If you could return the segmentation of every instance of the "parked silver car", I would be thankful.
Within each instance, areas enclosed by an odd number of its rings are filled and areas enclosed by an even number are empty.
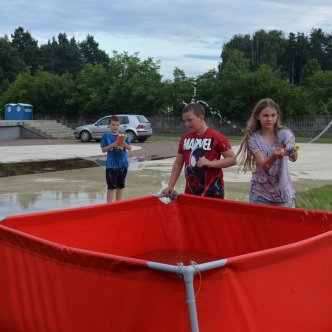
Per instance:
[[[120,122],[120,131],[125,131],[130,138],[131,142],[135,142],[136,140],[140,142],[144,142],[147,138],[151,136],[153,132],[151,125],[149,121],[145,116],[141,115],[123,114],[118,115]],[[94,123],[85,125],[78,127],[74,130],[75,139],[79,139],[83,142],[87,142],[91,140],[100,140],[102,136],[105,131],[109,130],[108,124],[111,114],[100,119]]]

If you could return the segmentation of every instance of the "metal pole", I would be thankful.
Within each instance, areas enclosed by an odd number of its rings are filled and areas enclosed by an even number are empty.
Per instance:
[[[199,329],[195,297],[194,284],[194,275],[199,271],[204,271],[213,269],[221,267],[227,265],[227,259],[223,259],[219,260],[205,263],[186,266],[181,265],[177,266],[160,263],[152,262],[148,262],[147,265],[152,269],[160,270],[179,274],[183,276],[186,288],[187,301],[189,310],[191,324],[191,328],[192,332],[199,332]]]
[[[194,288],[193,279],[194,281],[194,276],[196,272],[193,266],[186,266],[182,268],[183,271],[183,275],[186,287],[187,301],[189,310],[191,325],[192,332],[199,332],[199,327],[198,322],[196,305]]]
[[[187,300],[189,311],[191,324],[191,328],[192,332],[199,332],[197,313],[196,306],[194,288],[193,284],[194,276],[196,272],[195,268],[192,266],[177,266],[160,263],[152,262],[148,262],[147,265],[152,269],[160,270],[170,272],[176,273],[183,276],[186,288]]]

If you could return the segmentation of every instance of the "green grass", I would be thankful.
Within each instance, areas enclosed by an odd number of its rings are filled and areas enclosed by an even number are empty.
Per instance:
[[[296,207],[301,208],[311,209],[318,210],[332,211],[332,185],[327,185],[322,187],[311,189],[307,191],[299,193],[296,193]]]
[[[332,143],[332,137],[321,137],[314,141],[314,143]],[[304,137],[296,136],[296,141],[299,142],[305,142],[303,143],[309,142],[314,138],[312,137]]]
[[[148,141],[166,141],[173,142],[171,141],[179,142],[180,137],[184,134],[182,133],[167,133],[157,132],[159,133],[154,133],[150,138],[149,136]]]

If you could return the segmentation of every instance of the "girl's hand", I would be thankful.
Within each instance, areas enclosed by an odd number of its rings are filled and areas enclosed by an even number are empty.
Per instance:
[[[289,160],[293,162],[295,162],[297,160],[298,156],[298,155],[297,151],[294,151],[287,156],[289,156]]]
[[[281,149],[276,149],[276,150],[273,154],[276,160],[277,159],[282,159],[284,155],[285,154],[283,154]]]

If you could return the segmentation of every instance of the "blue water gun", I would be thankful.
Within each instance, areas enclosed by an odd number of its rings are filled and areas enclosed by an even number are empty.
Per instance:
[[[288,154],[288,155],[293,153],[294,152],[299,150],[300,148],[301,147],[297,144],[292,144],[294,145],[291,145],[286,148],[284,148],[280,149],[281,154],[284,155]]]

